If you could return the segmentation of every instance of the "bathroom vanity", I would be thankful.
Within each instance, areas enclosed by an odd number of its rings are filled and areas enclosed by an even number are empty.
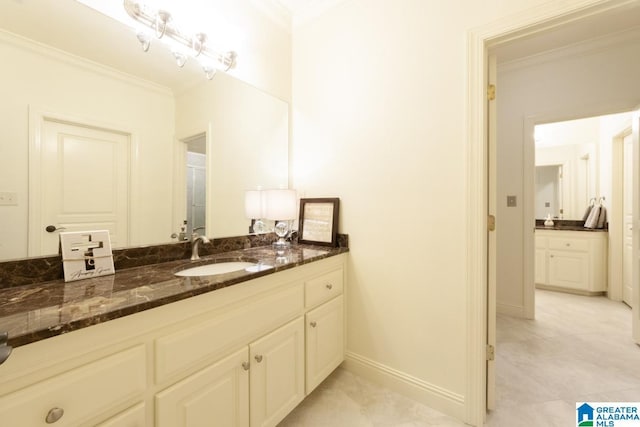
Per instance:
[[[535,232],[535,278],[536,288],[560,290],[587,295],[595,295],[604,294],[607,290],[607,257],[608,233],[603,230],[575,230],[558,227],[556,229],[550,228],[537,228]]]
[[[225,426],[275,426],[342,362],[344,355],[344,292],[346,281],[346,249],[296,246],[285,258],[275,258],[270,247],[249,249],[207,257],[199,263],[251,259],[269,267],[252,272],[244,270],[211,276],[177,277],[174,273],[194,264],[184,260],[122,270],[114,275],[84,281],[27,286],[4,291],[0,325],[9,329],[13,353],[0,368],[0,418],[5,426],[144,426],[175,427],[207,424]],[[30,289],[41,296],[42,303],[35,303],[26,295]]]

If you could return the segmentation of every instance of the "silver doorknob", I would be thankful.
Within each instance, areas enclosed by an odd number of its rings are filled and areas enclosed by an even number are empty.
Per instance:
[[[63,227],[57,227],[53,225],[50,225],[46,226],[45,230],[50,233],[61,230],[65,230],[67,228]]]
[[[47,424],[51,424],[56,422],[61,419],[64,414],[64,410],[61,408],[56,408],[58,407],[50,409],[50,410],[47,415],[45,419],[45,420]]]
[[[262,361],[263,357],[262,355],[257,355],[256,354],[255,359],[259,364]]]

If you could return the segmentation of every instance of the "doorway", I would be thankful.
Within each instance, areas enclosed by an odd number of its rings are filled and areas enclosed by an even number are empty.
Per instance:
[[[488,64],[487,57],[489,50],[500,46],[510,48],[511,52],[524,51],[531,55],[541,52],[540,48],[549,49],[570,32],[574,42],[584,38],[585,31],[602,31],[608,25],[621,29],[622,24],[637,25],[638,2],[612,0],[598,3],[589,2],[575,3],[571,6],[549,3],[475,30],[470,31],[468,39],[469,55],[468,89],[469,93],[468,127],[469,171],[468,190],[470,218],[468,228],[470,247],[467,266],[470,272],[467,292],[470,303],[467,324],[469,332],[468,341],[469,355],[468,422],[480,426],[485,416],[486,399],[488,391],[485,387],[489,381],[486,377],[486,338],[490,332],[487,328],[487,307],[492,305],[487,299],[489,263],[494,262],[489,244],[486,213],[495,214],[488,202],[490,189],[487,179],[490,161],[488,155],[492,149],[489,136],[495,123],[488,122],[487,87]],[[622,111],[636,107],[627,102],[616,105],[599,106],[605,111]],[[529,83],[537,88],[544,87],[541,80],[532,79]],[[512,42],[526,39],[529,43],[522,49]],[[570,30],[576,23],[583,26],[580,34]],[[499,101],[504,90],[499,80],[497,92]],[[630,24],[626,16],[634,15],[635,24]],[[634,252],[634,277],[638,268]],[[531,42],[536,36],[541,36],[540,43]],[[496,230],[500,230],[501,220],[499,215]],[[638,241],[638,233],[634,232],[634,242]],[[595,87],[595,92],[600,93],[602,87]],[[580,75],[593,70],[583,69]],[[561,95],[552,99],[562,101]],[[611,20],[616,14],[620,19]],[[592,111],[597,115],[604,111]],[[539,51],[531,52],[532,46]],[[528,180],[533,182],[533,174]],[[592,96],[598,95],[590,90]]]
[[[190,236],[195,232],[206,236],[206,136],[202,134],[189,139],[185,141],[187,147],[186,160],[186,219],[186,235]]]

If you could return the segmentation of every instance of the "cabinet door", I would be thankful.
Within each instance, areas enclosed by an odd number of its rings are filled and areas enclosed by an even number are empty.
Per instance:
[[[246,346],[235,353],[197,373],[190,376],[156,395],[156,427],[191,427],[215,425],[217,427],[249,427],[249,395],[248,352]]]
[[[343,297],[340,296],[307,313],[306,318],[306,393],[308,394],[316,388],[344,359],[344,333],[343,310]]]
[[[581,252],[559,251],[549,251],[549,285],[558,286],[588,291],[589,289],[589,257],[588,253]]]
[[[547,282],[546,272],[547,268],[546,261],[547,263],[546,254],[546,249],[541,249],[535,248],[535,269],[534,273],[535,277],[534,279],[536,284],[546,284]]]
[[[304,399],[304,319],[300,317],[250,345],[250,401],[251,427],[275,426]]]

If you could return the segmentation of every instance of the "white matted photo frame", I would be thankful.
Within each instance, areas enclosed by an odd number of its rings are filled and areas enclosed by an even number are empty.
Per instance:
[[[299,234],[298,239],[299,243],[330,246],[336,247],[337,243],[338,220],[339,206],[339,198],[300,198],[299,228]]]

